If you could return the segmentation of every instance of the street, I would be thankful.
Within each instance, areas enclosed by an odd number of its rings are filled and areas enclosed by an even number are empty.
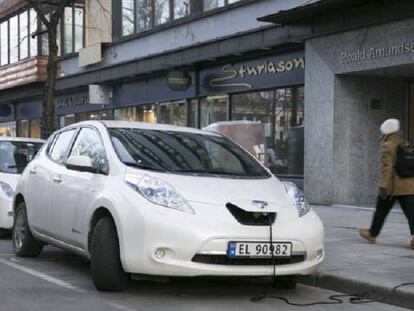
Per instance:
[[[228,279],[201,278],[193,279],[173,279],[166,283],[158,283],[146,281],[134,281],[131,287],[123,293],[103,293],[97,292],[92,283],[89,273],[89,264],[76,256],[52,247],[46,247],[40,257],[35,259],[15,258],[9,239],[0,240],[0,311],[28,310],[32,311],[43,310],[141,310],[253,310],[301,310],[305,308],[290,306],[280,300],[266,299],[256,303],[249,300],[253,297],[263,295],[267,289],[264,280]],[[330,295],[336,294],[335,292],[299,285],[295,291],[277,290],[272,290],[271,295],[283,296],[295,303],[308,303],[318,301],[326,301]],[[389,311],[405,309],[379,303],[372,303],[361,305],[354,305],[347,302],[340,305],[324,305],[308,307],[309,310],[361,310],[385,310]]]

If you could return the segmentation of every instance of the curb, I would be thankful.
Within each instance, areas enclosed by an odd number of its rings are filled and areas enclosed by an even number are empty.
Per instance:
[[[372,299],[389,304],[414,310],[414,285],[398,288],[397,290],[393,292],[393,287],[379,284],[374,284],[358,280],[336,276],[328,274],[321,273],[317,275],[305,276],[298,278],[299,282],[306,285],[331,290],[348,294],[364,293],[368,293]]]

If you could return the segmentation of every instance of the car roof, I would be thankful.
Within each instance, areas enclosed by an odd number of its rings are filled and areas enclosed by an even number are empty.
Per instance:
[[[4,136],[0,136],[0,142],[3,141],[7,141],[24,142],[40,143],[44,143],[45,141],[45,140],[33,138],[18,137]]]
[[[93,125],[98,122],[105,125],[108,128],[124,128],[143,129],[152,130],[167,131],[171,131],[191,133],[207,135],[219,136],[218,134],[213,132],[187,127],[163,124],[157,124],[141,122],[127,121],[121,121],[103,120],[101,121],[88,121],[80,122],[79,125],[85,124],[83,125],[89,124]]]

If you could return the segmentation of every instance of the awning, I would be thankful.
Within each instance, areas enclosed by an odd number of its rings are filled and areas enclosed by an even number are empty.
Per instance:
[[[345,9],[354,8],[360,6],[364,6],[368,4],[375,4],[384,1],[382,0],[310,0],[301,5],[288,10],[281,11],[265,16],[257,18],[260,21],[273,23],[283,25],[305,24],[312,21],[316,17],[340,12]]]

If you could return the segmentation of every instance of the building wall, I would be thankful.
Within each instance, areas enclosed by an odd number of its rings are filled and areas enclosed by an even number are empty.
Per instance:
[[[368,204],[374,202],[377,191],[379,154],[379,126],[386,118],[393,117],[401,119],[401,111],[404,104],[404,80],[400,78],[383,78],[360,76],[347,76],[345,77],[337,77],[335,81],[333,157],[334,168],[333,175],[334,182],[333,203],[346,204]],[[372,109],[371,104],[372,99],[380,101],[381,109]]]
[[[256,21],[258,17],[266,15],[270,12],[289,9],[302,3],[302,0],[258,0],[238,6],[234,8],[207,15],[188,22],[183,22],[173,26],[165,28],[159,31],[152,31],[129,40],[119,42],[106,49],[103,54],[103,61],[99,64],[87,67],[78,67],[78,58],[69,58],[61,61],[61,66],[62,70],[66,76],[86,71],[91,69],[95,69],[117,64],[131,60],[146,57],[171,51],[236,35],[245,32],[257,30],[263,27],[271,27],[268,23]],[[240,46],[240,52],[243,52],[243,46]]]
[[[305,190],[307,197],[312,203],[327,204],[372,204],[375,198],[378,175],[378,150],[379,126],[388,117],[397,117],[402,121],[403,127],[407,127],[407,78],[414,77],[414,33],[408,29],[414,27],[414,20],[405,20],[307,40],[306,46],[305,99]]]

